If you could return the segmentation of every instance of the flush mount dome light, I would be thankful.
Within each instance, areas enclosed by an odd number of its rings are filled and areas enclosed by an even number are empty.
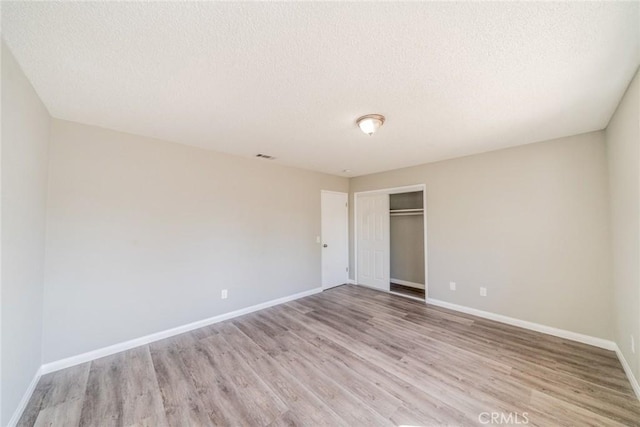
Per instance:
[[[357,119],[356,122],[359,127],[362,131],[370,136],[377,131],[378,128],[384,124],[385,118],[383,115],[377,114],[368,114]]]

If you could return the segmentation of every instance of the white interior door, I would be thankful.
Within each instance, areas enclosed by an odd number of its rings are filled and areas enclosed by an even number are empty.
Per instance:
[[[348,267],[349,263],[348,244],[348,194],[335,192],[321,191],[321,198],[322,269],[322,285],[325,289],[344,284],[348,282]]]
[[[356,203],[357,217],[357,283],[388,291],[390,287],[390,257],[389,194],[363,194],[358,196]]]

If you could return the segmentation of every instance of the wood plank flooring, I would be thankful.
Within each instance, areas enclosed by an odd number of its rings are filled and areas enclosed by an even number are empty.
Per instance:
[[[390,291],[401,294],[406,295],[424,300],[425,296],[425,290],[403,285],[397,284],[392,282],[390,285]]]
[[[44,376],[40,381],[20,421],[18,426],[376,426],[399,425],[422,426],[459,426],[488,425],[493,412],[503,424],[545,426],[640,426],[640,406],[614,353],[597,348],[455,312],[366,288],[346,285],[317,294]]]

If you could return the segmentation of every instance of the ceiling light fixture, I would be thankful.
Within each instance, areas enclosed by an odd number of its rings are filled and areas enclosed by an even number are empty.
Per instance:
[[[370,136],[377,131],[378,128],[384,124],[385,118],[383,115],[377,114],[369,114],[361,117],[356,120],[357,124],[362,131]]]

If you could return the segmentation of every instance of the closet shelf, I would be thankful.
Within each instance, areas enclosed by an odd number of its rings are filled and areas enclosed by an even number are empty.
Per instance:
[[[391,209],[390,212],[391,214],[398,213],[422,213],[423,211],[422,207],[417,209]]]
[[[390,215],[391,217],[400,216],[414,216],[423,215],[424,210],[421,208],[418,208],[414,209],[391,209],[390,211]]]

